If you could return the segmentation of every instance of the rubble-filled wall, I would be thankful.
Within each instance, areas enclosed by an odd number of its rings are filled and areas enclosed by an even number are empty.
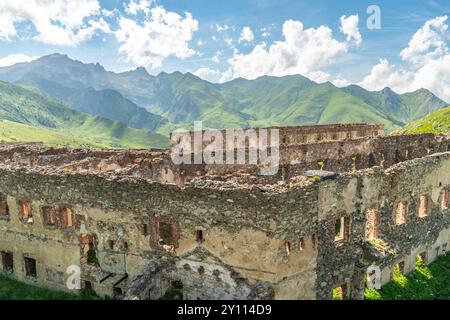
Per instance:
[[[172,146],[185,142],[190,142],[190,147],[193,152],[196,148],[195,143],[204,147],[211,143],[215,139],[208,135],[214,136],[220,134],[224,149],[231,148],[248,147],[252,143],[257,143],[257,140],[261,138],[268,139],[270,146],[270,141],[272,130],[278,130],[279,142],[281,146],[285,145],[344,140],[367,137],[376,137],[384,135],[384,126],[379,124],[371,124],[357,123],[355,124],[339,124],[317,125],[311,125],[284,127],[280,126],[276,127],[239,129],[209,130],[171,133],[170,140]],[[238,133],[243,134],[247,133],[246,140],[239,141],[236,137],[230,142],[231,135]]]
[[[449,193],[450,189],[450,152],[434,153],[448,150],[448,142],[441,136],[419,135],[370,138],[355,145],[350,140],[343,144],[344,152],[328,153],[329,158],[347,157],[353,145],[361,155],[377,150],[386,154],[384,165],[358,170],[358,166],[324,181],[297,176],[267,184],[253,183],[250,174],[242,172],[231,178],[218,179],[196,173],[198,168],[177,167],[169,163],[164,151],[95,151],[79,149],[49,149],[26,145],[4,147],[0,152],[0,257],[2,271],[20,280],[48,287],[66,290],[72,266],[80,266],[82,286],[91,287],[99,294],[131,298],[158,298],[176,282],[183,283],[182,295],[187,299],[330,299],[333,288],[341,287],[344,295],[361,299],[369,268],[379,268],[381,283],[389,281],[394,265],[399,264],[404,272],[411,271],[418,254],[429,263],[448,249],[450,230]],[[165,181],[160,177],[182,172],[189,169],[194,179]],[[397,158],[387,151],[395,146],[395,150],[408,150],[409,157]]]
[[[354,298],[362,298],[367,268],[377,266],[381,271],[381,280],[383,284],[390,280],[394,265],[402,263],[403,273],[414,270],[416,256],[425,253],[426,263],[433,261],[437,255],[444,254],[450,242],[450,216],[448,194],[450,187],[450,152],[404,162],[387,169],[368,169],[339,177],[334,181],[327,181],[322,184],[319,194],[319,246],[317,276],[320,280],[317,287],[318,299],[329,299],[333,288],[345,285],[346,294]],[[336,221],[342,217],[348,217],[348,234],[342,239],[336,240]],[[405,220],[399,219],[398,204],[406,201]],[[373,222],[374,218],[379,221]]]

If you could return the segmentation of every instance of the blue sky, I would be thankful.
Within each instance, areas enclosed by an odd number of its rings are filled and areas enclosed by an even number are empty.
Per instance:
[[[318,82],[331,81],[337,85],[356,83],[370,89],[377,90],[388,85],[401,92],[427,86],[441,97],[450,100],[450,94],[446,77],[443,85],[439,83],[450,59],[448,52],[449,36],[447,16],[450,12],[450,0],[404,1],[382,1],[344,0],[340,1],[262,0],[132,0],[128,1],[104,0],[52,0],[44,2],[39,0],[2,0],[0,4],[0,66],[56,52],[68,54],[72,58],[87,62],[100,62],[106,69],[118,72],[144,66],[150,74],[175,71],[192,72],[207,80],[223,82],[240,76],[251,79],[263,75],[279,76],[300,73]],[[381,29],[368,29],[366,23],[370,15],[366,11],[369,5],[378,5],[381,13]],[[348,28],[343,31],[344,23]]]

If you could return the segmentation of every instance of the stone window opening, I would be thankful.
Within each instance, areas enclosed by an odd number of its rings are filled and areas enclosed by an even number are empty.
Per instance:
[[[340,218],[335,220],[333,231],[334,231],[334,241],[335,243],[339,243],[348,240],[349,234],[349,224],[350,222],[348,217],[342,217]]]
[[[2,260],[3,272],[9,274],[13,273],[14,269],[14,264],[13,255],[11,252],[3,251],[1,253]]]
[[[73,227],[73,212],[71,208],[65,206],[61,206],[59,210],[60,215],[61,219],[61,226],[64,228],[69,228]]]
[[[203,266],[199,266],[198,270],[197,270],[200,275],[201,273],[201,275],[205,273],[205,270]]]
[[[376,159],[374,154],[372,153],[370,153],[369,156],[369,166],[372,167],[377,165]]]
[[[141,234],[144,236],[148,236],[149,232],[148,234],[148,225],[146,224],[142,224],[141,227]]]
[[[424,251],[422,252],[417,255],[417,260],[418,258],[420,262],[421,261],[424,265],[428,263],[428,258],[427,253],[428,252]]]
[[[113,287],[113,295],[114,299],[121,299],[123,294],[123,292],[121,288],[117,287]]]
[[[419,199],[418,217],[421,218],[428,216],[429,212],[429,197],[426,195],[421,195]]]
[[[324,161],[321,159],[320,158],[317,162],[317,166],[318,170],[323,170],[324,166]]]
[[[305,242],[304,237],[301,237],[299,240],[298,247],[299,251],[303,251],[305,248]]]
[[[33,223],[33,219],[32,212],[31,204],[29,201],[21,199],[22,200],[18,200],[19,211],[21,220],[25,223]]]
[[[449,205],[449,190],[446,188],[444,188],[443,190],[442,188],[440,200],[441,209],[445,210],[448,209]]]
[[[369,240],[373,240],[378,238],[379,237],[380,217],[379,211],[375,209],[372,209],[367,211],[366,230],[366,239]]]
[[[37,275],[36,260],[28,257],[24,257],[25,274],[27,278],[28,278],[35,281],[37,279]]]
[[[397,205],[395,212],[395,224],[397,225],[401,225],[406,223],[407,221],[408,208],[408,204],[407,201],[400,201]]]
[[[0,218],[9,219],[9,207],[7,201],[7,196],[1,193],[0,194]]]
[[[333,297],[333,300],[344,300],[347,296],[347,286],[346,284],[342,284],[334,288],[333,289],[332,293]]]
[[[286,255],[287,254],[289,256],[291,252],[291,245],[290,241],[287,241],[285,244]]]
[[[94,236],[90,234],[83,234],[85,235],[81,235],[80,239],[82,251],[82,262],[85,263],[89,264],[94,265],[98,264],[97,254],[95,248],[94,240]]]
[[[316,248],[316,242],[317,242],[316,238],[316,234],[312,234],[311,237],[311,242],[314,249]]]
[[[199,243],[203,243],[204,239],[203,234],[203,230],[196,230],[196,241]]]
[[[396,269],[402,274],[404,274],[404,268],[405,264],[404,261],[401,261],[397,263],[394,267],[394,269]]]
[[[162,245],[173,245],[174,243],[174,228],[172,224],[165,222],[158,222],[157,227],[158,225],[158,236],[159,244]]]
[[[108,240],[107,243],[107,248],[110,250],[114,250],[114,246],[115,244],[114,240]]]
[[[54,207],[52,206],[43,206],[41,209],[42,215],[42,219],[44,226],[51,227],[55,227],[57,223],[56,215],[56,211]]]

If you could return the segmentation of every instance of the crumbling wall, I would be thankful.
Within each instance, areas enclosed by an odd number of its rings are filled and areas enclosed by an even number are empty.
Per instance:
[[[67,158],[55,151],[18,146],[0,150],[0,192],[8,201],[0,206],[1,251],[13,253],[15,269],[12,276],[27,282],[25,258],[36,259],[36,284],[64,289],[67,267],[74,264],[81,267],[82,284],[91,286],[97,293],[130,298],[155,298],[166,291],[173,281],[182,281],[184,298],[275,299],[330,299],[333,287],[341,287],[351,298],[362,298],[367,267],[375,265],[382,269],[382,281],[388,281],[393,265],[403,261],[405,273],[413,269],[413,256],[425,251],[429,262],[448,248],[450,218],[449,207],[442,199],[450,187],[450,157],[449,152],[401,162],[390,167],[379,166],[336,175],[326,180],[297,177],[284,182],[275,182],[267,185],[247,183],[251,178],[244,173],[235,174],[233,179],[212,179],[199,175],[189,183],[179,185],[154,181],[151,165],[159,163],[164,156],[160,154],[145,164],[145,152],[130,156],[121,151],[99,153],[100,159],[107,159],[122,168],[101,170],[97,164],[91,166],[85,153],[73,150]],[[359,152],[368,152],[377,146],[414,145],[411,137],[366,139]],[[445,145],[439,137],[420,135],[428,150],[417,148],[411,154],[426,154],[443,149]],[[407,220],[401,224],[396,223],[394,211],[401,200],[408,203]],[[378,229],[372,239],[367,239],[367,217],[374,209],[379,215],[379,222],[370,226]],[[20,215],[19,200],[31,204],[31,220]],[[56,153],[63,165],[55,168],[41,158]],[[61,208],[71,208],[73,224],[67,228],[67,219],[60,219]],[[144,178],[138,171],[148,165],[148,178]],[[42,209],[50,206],[56,210],[51,214]],[[56,214],[55,223],[47,217]],[[421,200],[426,194],[428,201]]]

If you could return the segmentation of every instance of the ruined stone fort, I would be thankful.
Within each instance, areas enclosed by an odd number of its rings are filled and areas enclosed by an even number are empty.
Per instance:
[[[428,264],[445,253],[450,241],[450,136],[428,134],[404,135],[383,135],[383,126],[363,124],[279,127],[281,161],[276,175],[259,175],[259,165],[241,164],[227,165],[188,164],[174,165],[169,150],[108,150],[49,148],[37,143],[0,144],[0,232],[1,272],[21,281],[59,290],[67,290],[70,266],[80,266],[81,286],[118,299],[158,299],[176,283],[182,285],[183,299],[331,299],[333,290],[338,288],[342,297],[362,300],[365,286],[371,282],[387,283],[391,278],[394,267],[405,273],[413,271],[418,255]]]

